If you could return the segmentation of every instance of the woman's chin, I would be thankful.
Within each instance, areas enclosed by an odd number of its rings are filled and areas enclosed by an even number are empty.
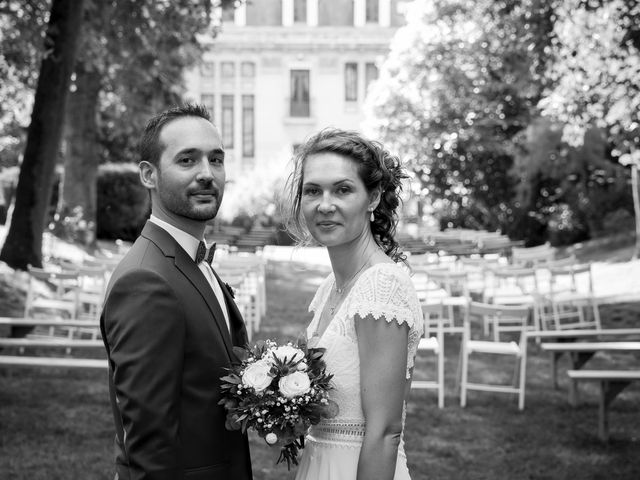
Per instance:
[[[339,239],[338,239],[316,238],[317,243],[321,246],[326,248],[330,248],[334,247],[339,246],[345,243],[345,242]]]

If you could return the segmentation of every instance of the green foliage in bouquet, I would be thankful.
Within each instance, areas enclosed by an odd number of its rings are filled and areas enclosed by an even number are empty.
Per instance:
[[[251,427],[270,445],[280,446],[280,454],[276,463],[286,462],[289,470],[292,463],[297,466],[299,449],[304,448],[304,435],[309,427],[318,423],[324,418],[331,418],[337,415],[337,404],[329,399],[332,375],[326,372],[326,365],[323,359],[324,349],[308,347],[306,340],[300,339],[295,346],[291,343],[279,346],[271,340],[261,341],[250,347],[233,349],[241,362],[232,367],[228,375],[222,377],[222,398],[219,403],[227,410],[226,428],[230,430],[240,429],[244,433]]]

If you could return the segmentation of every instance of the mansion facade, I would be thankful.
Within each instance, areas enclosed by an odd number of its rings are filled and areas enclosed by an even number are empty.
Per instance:
[[[214,122],[220,129],[227,154],[227,176],[231,180],[261,163],[284,157],[290,158],[294,150],[310,135],[326,127],[334,127],[359,130],[363,117],[362,108],[369,84],[377,78],[379,66],[387,53],[395,31],[404,23],[403,7],[406,2],[399,0],[247,0],[235,9],[221,11],[222,29],[216,38],[209,42],[199,67],[186,73],[187,100],[201,102],[210,109]]]

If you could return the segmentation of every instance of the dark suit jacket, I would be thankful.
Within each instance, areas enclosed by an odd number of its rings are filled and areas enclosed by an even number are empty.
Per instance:
[[[231,334],[227,328],[220,306],[205,277],[192,259],[165,230],[148,221],[142,233],[111,277],[100,322],[109,362],[109,382],[111,402],[116,428],[116,470],[120,480],[168,480],[180,479],[203,480],[252,479],[247,437],[237,431],[231,432],[225,429],[225,411],[218,403],[220,396],[220,377],[226,374],[233,357],[232,345],[244,345],[247,339],[244,322],[225,285],[221,284],[228,306]]]

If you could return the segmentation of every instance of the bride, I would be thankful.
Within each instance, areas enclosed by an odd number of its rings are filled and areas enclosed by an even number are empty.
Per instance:
[[[309,307],[314,316],[307,330],[310,346],[324,347],[327,371],[333,374],[334,389],[330,395],[340,408],[337,417],[322,422],[309,430],[295,480],[409,479],[403,437],[406,398],[409,391],[415,354],[423,329],[423,320],[417,296],[407,271],[401,261],[405,258],[394,238],[401,181],[405,176],[396,157],[391,156],[380,144],[367,140],[355,132],[327,129],[313,136],[300,148],[289,183],[290,210],[289,229],[300,240],[310,240],[309,235],[328,249],[332,272],[319,287]]]

